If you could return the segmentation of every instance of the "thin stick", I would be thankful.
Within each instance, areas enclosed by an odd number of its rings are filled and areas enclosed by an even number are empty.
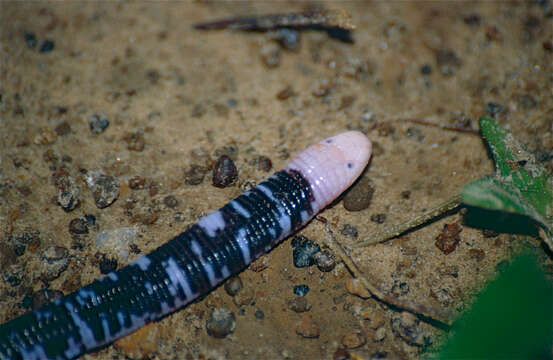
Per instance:
[[[349,270],[373,296],[383,302],[412,313],[421,315],[447,325],[452,323],[451,315],[440,309],[430,307],[423,305],[409,304],[396,298],[385,295],[378,287],[374,285],[366,278],[361,270],[353,260],[346,252],[336,238],[336,236],[330,228],[329,224],[325,222],[325,243],[333,252],[339,256]]]
[[[350,247],[355,248],[365,247],[374,244],[383,242],[396,237],[433,219],[460,206],[462,202],[460,193],[441,204],[431,209],[425,213],[413,219],[391,227],[376,235],[367,239],[354,244]]]
[[[476,135],[480,135],[479,130],[470,128],[464,128],[446,125],[430,122],[423,119],[413,118],[397,118],[390,121],[409,122],[425,126],[435,127],[444,130],[453,131],[462,133],[466,133]]]

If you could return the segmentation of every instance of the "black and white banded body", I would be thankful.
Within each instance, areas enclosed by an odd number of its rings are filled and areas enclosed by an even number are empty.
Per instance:
[[[209,292],[224,280],[241,271],[258,257],[268,251],[289,235],[304,225],[354,182],[366,165],[371,153],[371,144],[365,136],[358,132],[347,132],[324,140],[306,149],[284,168],[251,190],[244,193],[218,210],[208,214],[187,230],[148,254],[137,259],[121,269],[39,309],[25,314],[0,326],[0,359],[70,359],[103,346],[173,312]]]

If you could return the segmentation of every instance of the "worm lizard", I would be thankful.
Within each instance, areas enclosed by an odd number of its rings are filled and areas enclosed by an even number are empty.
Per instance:
[[[325,139],[303,151],[282,170],[277,172],[251,190],[247,191],[218,210],[208,214],[187,230],[146,255],[138,258],[126,266],[38,309],[0,325],[0,359],[71,359],[109,344],[151,322],[162,318],[209,292],[225,280],[241,271],[259,256],[265,253],[308,222],[354,182],[366,166],[372,151],[371,142],[360,132],[350,131]]]

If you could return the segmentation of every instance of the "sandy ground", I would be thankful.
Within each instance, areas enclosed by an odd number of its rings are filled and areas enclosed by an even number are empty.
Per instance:
[[[375,193],[368,209],[349,213],[340,202],[322,214],[345,246],[409,219],[457,194],[465,183],[493,172],[493,166],[479,135],[416,124],[404,119],[423,119],[429,123],[477,130],[477,119],[497,104],[501,110],[496,117],[551,169],[553,145],[552,5],[547,2],[359,2],[315,3],[318,7],[349,10],[356,25],[353,45],[334,39],[320,31],[303,31],[298,51],[283,50],[268,34],[226,31],[201,32],[191,28],[194,23],[223,17],[303,10],[306,2],[229,3],[216,1],[176,2],[6,2],[0,2],[0,248],[0,322],[21,315],[36,291],[46,288],[67,293],[101,276],[100,269],[107,259],[116,260],[119,267],[169,240],[210,210],[214,210],[268,175],[254,164],[260,154],[271,158],[275,170],[313,141],[349,129],[363,130],[375,144],[374,156],[365,174]],[[444,333],[441,329],[373,300],[349,294],[344,284],[351,276],[342,263],[326,274],[314,268],[294,268],[289,240],[263,258],[266,269],[245,270],[240,276],[244,284],[241,300],[232,299],[221,287],[200,301],[118,343],[84,358],[105,359],[142,358],[234,359],[285,358],[296,359],[385,358],[417,358],[423,350],[424,338],[437,345]],[[469,305],[473,295],[520,246],[541,248],[539,240],[507,234],[486,238],[481,231],[464,225],[462,215],[453,214],[390,242],[351,252],[367,277],[385,293],[407,302],[458,314]],[[236,185],[222,189],[212,186],[210,171],[199,185],[186,184],[186,174],[192,164],[210,166],[222,150],[233,154],[240,175]],[[115,178],[120,185],[119,197],[110,207],[98,208],[84,178],[95,169]],[[207,335],[204,322],[213,307],[225,307],[236,314],[236,330],[222,340]],[[133,236],[122,251],[98,247],[95,239],[102,231],[131,227]],[[445,224],[455,224],[462,229],[458,246],[447,256],[434,245]],[[79,206],[66,213],[57,202],[61,177],[78,189]],[[295,285],[308,284],[307,302],[313,307],[303,315],[288,308]],[[97,220],[86,235],[69,232],[70,221],[91,213]],[[323,223],[315,220],[300,233],[322,245],[325,232]],[[110,123],[102,134],[92,134],[88,123],[93,114],[104,114]],[[300,320],[319,331],[318,337],[307,338],[296,333]],[[131,189],[128,182],[137,176],[144,179],[143,189]],[[417,335],[416,339],[398,330],[397,323],[404,323]],[[358,238],[341,234],[345,224],[357,229]],[[543,252],[542,263],[553,274],[551,256]],[[282,100],[276,95],[289,86],[294,95]],[[47,39],[55,43],[52,51],[43,51]],[[167,197],[177,199],[176,207]]]

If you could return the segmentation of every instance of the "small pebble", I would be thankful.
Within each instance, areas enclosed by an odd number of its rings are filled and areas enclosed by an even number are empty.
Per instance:
[[[309,304],[305,297],[295,297],[289,301],[288,302],[288,308],[295,312],[300,313],[305,312],[310,310],[312,306]]]
[[[40,308],[48,303],[53,301],[64,296],[63,292],[58,290],[42,289],[37,291],[32,294],[32,309],[35,310]]]
[[[313,258],[318,268],[321,272],[327,272],[332,271],[335,267],[336,263],[333,254],[326,250],[323,250],[313,255]]]
[[[208,171],[206,167],[194,164],[192,164],[185,172],[184,177],[185,175],[185,183],[189,185],[199,185],[203,180]]]
[[[370,220],[378,224],[382,224],[386,221],[387,217],[387,215],[383,213],[378,213],[380,214],[374,214],[370,216]]]
[[[259,156],[257,159],[257,163],[258,169],[265,172],[269,172],[272,168],[272,162],[269,157],[263,156]]]
[[[109,121],[106,115],[102,113],[98,113],[92,115],[88,122],[90,130],[93,134],[100,134],[104,132],[109,125]]]
[[[174,208],[178,205],[179,201],[172,195],[168,195],[163,199],[163,203],[169,208]]]
[[[419,319],[414,315],[405,311],[400,314],[395,314],[391,320],[391,327],[393,332],[411,346],[427,346],[430,342],[430,336],[421,325]]]
[[[315,262],[313,257],[316,253],[320,252],[320,246],[314,242],[301,235],[295,235],[292,241],[293,253],[293,258],[294,266],[298,268],[302,268],[312,266]]]
[[[63,271],[67,269],[69,262],[69,251],[65,247],[57,246],[50,246],[42,253],[40,258],[41,262],[40,264],[41,268],[41,277],[47,281],[51,281],[59,277]]]
[[[128,183],[129,187],[133,190],[137,190],[144,189],[146,181],[146,179],[142,177],[138,176],[134,176],[133,178],[129,179]]]
[[[206,321],[206,329],[208,334],[213,337],[218,338],[223,338],[230,334],[235,330],[236,324],[235,317],[234,313],[226,308],[214,308],[211,312],[209,316]]]
[[[353,226],[349,224],[344,224],[343,228],[339,231],[342,235],[354,238],[357,238],[358,236],[358,230]]]
[[[69,232],[73,234],[87,234],[88,232],[88,223],[84,220],[80,218],[75,218],[70,221],[69,226]]]
[[[351,211],[361,211],[369,207],[375,190],[371,183],[371,180],[367,177],[363,177],[345,194],[343,201],[343,205],[346,210]]]
[[[37,42],[37,40],[35,34],[32,32],[25,31],[24,34],[24,38],[25,42],[29,48],[33,48],[36,46]]]
[[[96,206],[101,209],[106,207],[110,205],[118,198],[119,194],[119,183],[117,179],[111,176],[106,175],[96,171],[92,171],[87,174],[86,179],[89,186],[91,190]]]
[[[457,223],[452,223],[450,224],[445,224],[443,229],[440,234],[436,237],[435,246],[439,249],[446,255],[454,251],[461,240],[459,235],[462,231],[461,226]]]
[[[264,312],[262,310],[258,309],[254,312],[254,316],[258,319],[264,319]]]
[[[320,335],[320,330],[317,324],[308,313],[304,313],[301,319],[296,327],[296,333],[301,336],[305,338],[318,338]]]
[[[222,188],[229,186],[235,183],[235,182],[238,177],[238,171],[232,159],[228,156],[222,154],[216,162],[213,171],[212,184],[217,187]]]
[[[241,278],[237,276],[232,278],[225,282],[224,287],[225,290],[229,296],[234,296],[243,288],[243,284]]]
[[[371,293],[363,286],[360,280],[356,278],[351,280],[351,278],[346,281],[346,290],[351,294],[355,295],[364,299],[370,298],[371,297]]]
[[[53,40],[45,39],[41,44],[39,48],[39,52],[42,53],[46,53],[51,52],[54,48],[55,45]]]
[[[309,287],[306,285],[305,285],[301,284],[303,285],[298,285],[294,286],[293,293],[301,297],[306,296],[309,291]]]
[[[75,209],[80,203],[80,189],[73,177],[67,175],[55,180],[58,185],[57,203],[65,212],[69,212]]]
[[[366,342],[366,338],[364,334],[359,331],[356,331],[345,334],[341,340],[341,344],[346,348],[351,349],[357,348],[364,345]]]
[[[432,72],[432,67],[430,65],[426,64],[425,64],[421,66],[420,71],[422,75],[430,75]]]

